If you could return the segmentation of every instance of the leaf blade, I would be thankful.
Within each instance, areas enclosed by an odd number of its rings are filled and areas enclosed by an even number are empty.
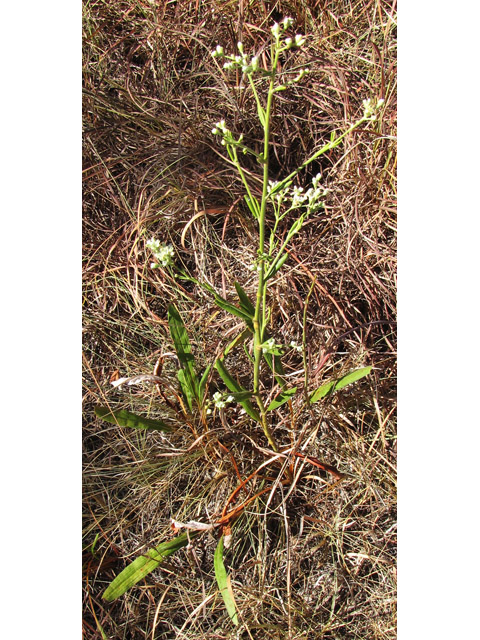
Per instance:
[[[229,616],[234,624],[238,627],[238,619],[234,597],[229,577],[227,574],[223,561],[223,535],[222,535],[217,545],[214,556],[214,564],[215,574],[218,586],[226,607]]]
[[[293,397],[297,391],[297,387],[295,387],[290,389],[282,391],[281,393],[277,395],[267,407],[267,411],[273,410],[279,407],[285,403]]]
[[[241,394],[244,393],[248,393],[248,390],[244,389],[230,374],[221,360],[216,360],[215,367],[228,389],[232,392]],[[254,408],[252,403],[247,399],[237,401],[245,410],[248,415],[257,422],[261,423],[261,419],[259,414]]]
[[[311,394],[310,398],[310,402],[313,403],[328,395],[332,394],[336,391],[341,389],[350,384],[357,381],[366,376],[371,372],[373,366],[368,366],[350,372],[338,379],[324,384]]]
[[[128,427],[143,430],[155,430],[168,432],[172,431],[172,427],[161,420],[157,419],[146,418],[122,409],[123,410],[111,410],[107,407],[97,405],[94,410],[96,416],[112,424],[117,424],[124,427]]]
[[[199,383],[194,366],[194,358],[186,329],[182,319],[175,305],[171,304],[168,308],[168,319],[170,332],[175,348],[178,357],[184,373],[184,382],[188,387],[191,396],[200,403]]]
[[[138,557],[123,570],[110,584],[102,595],[103,599],[110,602],[116,599],[122,595],[129,589],[150,573],[167,557],[188,544],[188,542],[201,532],[190,531],[184,533],[169,541],[162,543],[158,546],[150,550],[144,555]]]

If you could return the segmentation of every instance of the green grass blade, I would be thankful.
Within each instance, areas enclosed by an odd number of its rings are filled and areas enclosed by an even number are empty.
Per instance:
[[[214,556],[214,565],[216,580],[226,607],[228,614],[235,625],[238,626],[238,619],[234,597],[232,588],[230,578],[227,574],[223,561],[223,534],[218,543]]]
[[[184,383],[188,388],[191,397],[195,398],[200,403],[199,383],[194,366],[194,358],[188,336],[185,326],[177,309],[172,303],[168,308],[168,319],[170,332],[175,348],[178,357],[184,373],[183,378]]]
[[[249,393],[248,390],[244,389],[229,373],[221,360],[216,360],[215,367],[227,387],[231,392],[240,394],[245,393]],[[252,418],[261,424],[261,419],[259,413],[254,408],[252,403],[247,399],[237,401],[244,408],[247,414]]]
[[[271,411],[279,407],[285,403],[294,396],[298,388],[296,387],[283,391],[275,397],[273,401],[269,405],[267,408],[267,411]]]
[[[234,284],[241,304],[241,308],[253,318],[255,314],[255,307],[246,293],[239,283],[235,282]]]
[[[366,376],[371,372],[372,366],[368,366],[353,371],[338,379],[327,383],[318,388],[310,397],[310,402],[312,403],[316,402],[322,398],[335,392],[354,382],[355,382]]]
[[[137,558],[122,571],[110,584],[105,591],[102,597],[105,600],[110,602],[116,599],[154,570],[163,560],[183,547],[187,546],[190,540],[201,532],[196,531],[192,531],[184,533],[170,541],[162,543],[155,548],[150,550],[144,555]]]
[[[99,406],[95,406],[95,414],[100,418],[110,423],[119,425],[123,427],[129,427],[144,430],[155,430],[168,432],[172,431],[172,427],[160,420],[147,418],[135,414],[125,410],[111,410],[107,407]]]

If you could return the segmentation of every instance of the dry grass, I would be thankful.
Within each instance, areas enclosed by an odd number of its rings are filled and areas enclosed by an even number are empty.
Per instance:
[[[120,639],[226,638],[281,639],[391,639],[396,636],[396,453],[395,210],[396,118],[395,5],[384,0],[348,2],[155,2],[84,2],[84,637]],[[151,373],[160,354],[174,350],[167,332],[166,311],[171,300],[180,305],[198,361],[205,367],[234,334],[236,322],[218,309],[202,288],[175,283],[162,271],[151,271],[145,242],[152,234],[173,244],[186,269],[227,297],[233,296],[235,279],[252,295],[256,282],[248,267],[256,253],[256,230],[241,200],[242,188],[234,172],[221,158],[210,129],[222,116],[254,146],[262,137],[249,92],[219,73],[209,51],[219,42],[232,50],[240,35],[246,47],[261,47],[273,19],[293,15],[296,31],[309,34],[308,46],[288,64],[311,66],[304,84],[279,94],[273,120],[274,159],[271,179],[283,177],[331,135],[360,116],[364,97],[385,97],[386,109],[374,129],[359,131],[301,178],[305,182],[321,168],[329,194],[325,209],[312,216],[291,248],[291,258],[270,289],[271,329],[278,342],[301,341],[305,300],[315,280],[306,315],[309,389],[314,389],[335,375],[372,363],[373,375],[307,411],[301,396],[278,410],[277,440],[287,446],[303,432],[304,452],[337,467],[347,477],[339,483],[313,466],[300,464],[294,490],[278,485],[250,504],[235,525],[232,547],[226,556],[240,617],[239,631],[234,630],[217,591],[213,570],[214,537],[208,534],[190,551],[181,551],[114,603],[106,605],[100,594],[131,558],[169,537],[169,518],[206,520],[219,513],[239,481],[231,457],[244,478],[265,462],[262,433],[230,407],[196,448],[188,450],[195,436],[151,388],[112,389],[110,377]],[[173,434],[139,433],[98,422],[92,406],[107,403],[154,416],[170,415],[178,425]],[[285,363],[292,385],[304,385],[302,358],[292,352]],[[240,378],[248,375],[248,362],[235,354],[230,363]],[[166,357],[164,373],[175,384],[175,361]],[[213,377],[211,391],[221,384]]]

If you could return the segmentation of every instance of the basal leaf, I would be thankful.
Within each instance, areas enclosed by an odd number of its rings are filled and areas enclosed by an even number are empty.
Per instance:
[[[170,333],[175,346],[175,349],[184,373],[184,383],[188,388],[190,396],[200,402],[199,384],[194,365],[194,360],[187,332],[185,326],[177,309],[172,303],[168,308],[168,318]]]
[[[172,427],[158,419],[152,419],[143,417],[122,409],[123,410],[111,410],[107,407],[99,406],[95,406],[95,414],[102,419],[110,423],[119,425],[123,427],[129,427],[142,430],[157,430],[167,432],[172,431]]]
[[[228,389],[234,393],[248,393],[248,390],[244,389],[229,373],[221,360],[216,360],[215,367]],[[243,407],[248,415],[261,424],[261,419],[259,413],[254,408],[251,402],[247,399],[243,400],[238,400],[239,404]]]
[[[327,383],[318,388],[310,397],[310,402],[314,403],[322,398],[339,390],[352,383],[357,381],[366,376],[370,373],[372,368],[370,365],[353,371],[338,379]]]
[[[271,411],[279,407],[285,403],[294,396],[298,388],[296,387],[283,391],[279,394],[274,399],[267,408],[267,411]]]
[[[197,531],[190,531],[182,534],[172,540],[162,543],[157,547],[146,552],[146,554],[137,558],[122,571],[110,584],[102,596],[103,600],[112,601],[125,593],[130,588],[141,580],[158,566],[163,560],[183,547],[187,546],[190,540],[201,533]]]
[[[177,377],[180,383],[181,389],[184,397],[187,403],[188,408],[191,413],[193,409],[194,394],[193,396],[192,392],[191,387],[187,381],[184,368],[177,371]]]
[[[227,574],[223,561],[223,534],[218,543],[214,556],[214,566],[217,583],[228,613],[232,621],[236,625],[238,625],[238,619],[234,597],[229,577]]]

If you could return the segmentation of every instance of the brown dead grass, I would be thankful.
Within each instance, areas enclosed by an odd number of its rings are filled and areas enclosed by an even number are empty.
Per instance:
[[[138,2],[84,2],[84,638],[101,638],[100,625],[108,638],[192,638],[393,639],[396,635],[396,444],[395,217],[396,113],[395,6],[387,1],[234,3]],[[231,51],[241,34],[246,49],[263,46],[272,20],[292,14],[296,31],[309,34],[308,46],[288,64],[311,66],[304,84],[279,95],[272,124],[274,148],[271,179],[282,178],[323,142],[360,116],[364,97],[385,97],[386,107],[382,119],[367,130],[354,132],[346,142],[300,178],[305,182],[320,169],[330,191],[325,208],[313,216],[292,245],[289,261],[270,289],[271,330],[279,342],[300,341],[305,301],[314,282],[306,314],[309,389],[353,368],[372,363],[373,375],[307,411],[301,395],[277,412],[276,438],[286,447],[303,432],[306,453],[337,467],[347,477],[341,482],[306,464],[291,494],[281,485],[250,504],[234,528],[233,546],[226,556],[241,621],[238,633],[232,626],[216,589],[212,563],[216,541],[209,533],[190,551],[181,551],[111,605],[100,599],[106,586],[132,558],[169,537],[169,518],[204,520],[219,513],[238,481],[232,460],[215,445],[217,438],[229,449],[243,478],[264,463],[263,436],[232,407],[198,448],[186,453],[194,438],[189,427],[179,420],[174,434],[137,433],[98,422],[92,406],[105,403],[154,416],[166,415],[166,406],[150,387],[111,388],[110,377],[151,373],[159,354],[174,351],[167,332],[166,309],[171,300],[179,304],[200,366],[205,367],[234,334],[238,323],[218,309],[202,288],[176,283],[164,272],[149,270],[150,257],[144,243],[152,234],[174,245],[178,259],[195,278],[209,282],[224,296],[233,298],[235,279],[252,295],[256,282],[249,268],[256,251],[256,230],[242,202],[242,188],[234,172],[222,160],[210,129],[222,116],[254,146],[262,138],[250,95],[230,76],[220,76],[209,51],[219,42]],[[284,363],[292,385],[303,386],[302,358],[291,352]],[[248,380],[248,360],[237,352],[229,360],[240,379]],[[175,361],[166,357],[164,374],[175,384]],[[88,550],[98,533],[95,554]],[[213,376],[211,391],[222,386]],[[183,235],[186,224],[203,210]]]

